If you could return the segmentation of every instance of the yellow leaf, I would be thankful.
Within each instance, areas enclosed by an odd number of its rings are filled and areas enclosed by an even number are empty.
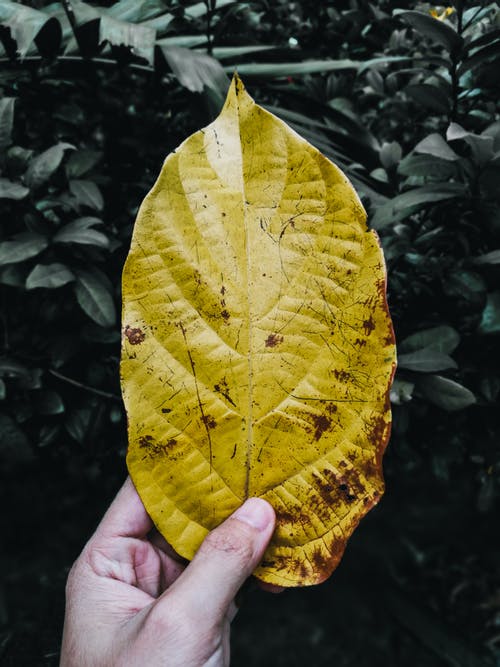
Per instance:
[[[190,560],[206,535],[251,495],[267,499],[277,512],[277,530],[256,574],[261,580],[285,586],[313,584],[326,579],[340,560],[346,541],[362,517],[383,494],[382,456],[390,431],[389,387],[395,367],[394,336],[385,298],[385,266],[376,233],[367,230],[364,210],[350,183],[338,168],[281,121],[254,103],[235,75],[222,113],[212,124],[191,136],[167,158],[157,181],[140,208],[123,277],[123,311],[122,388],[129,421],[128,467],[133,480],[156,526],[178,553]]]
[[[455,11],[453,7],[452,6],[448,6],[441,10],[440,12],[437,8],[433,8],[429,10],[430,15],[434,18],[438,20],[443,21]]]

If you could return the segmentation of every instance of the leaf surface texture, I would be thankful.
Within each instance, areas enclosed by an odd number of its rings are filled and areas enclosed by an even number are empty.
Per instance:
[[[129,420],[128,468],[146,507],[162,534],[182,556],[191,559],[205,536],[251,495],[263,497],[273,505],[277,515],[277,530],[256,575],[264,581],[286,586],[313,584],[324,580],[334,569],[355,526],[384,493],[381,460],[390,430],[389,388],[395,365],[394,336],[385,298],[385,265],[376,234],[367,230],[365,212],[353,188],[340,170],[284,123],[254,103],[235,76],[221,114],[212,124],[188,138],[166,161],[156,183],[140,208],[123,277],[122,389]]]

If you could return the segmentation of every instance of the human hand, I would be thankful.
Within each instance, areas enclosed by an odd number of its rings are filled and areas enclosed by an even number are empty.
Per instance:
[[[66,607],[60,667],[192,667],[229,665],[229,640],[230,624],[237,610],[234,600],[236,593],[258,564],[273,533],[275,518],[273,508],[261,498],[249,499],[230,517],[208,535],[190,564],[186,567],[167,553],[168,545],[148,538],[153,525],[129,477],[69,573],[66,591]]]

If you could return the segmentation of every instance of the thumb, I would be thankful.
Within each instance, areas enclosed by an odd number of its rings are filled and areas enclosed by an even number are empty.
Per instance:
[[[224,522],[207,536],[189,566],[165,594],[169,607],[184,612],[185,616],[203,625],[218,623],[226,616],[231,603],[239,589],[259,563],[270,540],[274,529],[275,515],[272,506],[261,498],[250,498]]]

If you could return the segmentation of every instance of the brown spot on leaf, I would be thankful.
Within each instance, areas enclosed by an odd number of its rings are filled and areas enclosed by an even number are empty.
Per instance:
[[[283,508],[276,510],[276,526],[291,525],[295,525],[300,524],[302,527],[310,525],[310,520],[309,515],[305,512],[303,508],[297,506],[286,509]]]
[[[283,336],[276,333],[271,333],[267,338],[265,342],[265,346],[268,347],[273,348],[277,346],[279,344],[283,342],[284,338]]]
[[[227,322],[230,318],[230,314],[228,310],[227,309],[223,309],[221,313],[222,318]]]
[[[312,553],[310,558],[314,566],[314,570],[319,574],[328,571],[331,565],[331,557],[327,556],[320,548],[315,548]]]
[[[205,425],[208,429],[214,429],[217,424],[216,420],[210,415],[207,415],[203,414],[202,416],[202,420]]]
[[[139,328],[133,328],[127,325],[124,330],[124,334],[128,340],[131,345],[137,345],[143,342],[145,338],[144,332]]]
[[[352,377],[350,373],[348,371],[340,370],[335,369],[334,371],[333,369],[333,374],[338,381],[345,383],[350,381]]]
[[[371,334],[371,332],[375,329],[375,325],[372,314],[368,319],[363,321],[363,325],[364,333],[367,336]]]
[[[139,447],[145,450],[147,455],[151,458],[155,458],[159,456],[165,455],[177,444],[177,440],[174,438],[170,438],[164,443],[157,442],[150,434],[139,438]]]
[[[368,438],[373,445],[378,448],[385,443],[388,435],[389,425],[385,419],[385,415],[383,414],[375,414],[370,421],[368,425]]]
[[[337,473],[333,470],[326,468],[322,469],[322,474],[325,479],[321,480],[323,493],[334,494],[338,497],[349,503],[361,497],[365,494],[365,488],[362,483],[358,474],[354,468],[343,467],[343,473]],[[333,489],[331,492],[330,487]]]
[[[356,345],[360,347],[362,347],[366,346],[367,342],[365,339],[363,339],[357,338],[354,343]]]
[[[229,387],[226,378],[223,378],[220,382],[214,385],[214,390],[219,393],[232,405],[236,408],[236,405],[232,399],[229,393]]]
[[[315,426],[314,439],[319,440],[323,433],[329,429],[331,425],[331,419],[325,415],[313,415],[313,421]]]
[[[139,446],[142,448],[146,448],[150,446],[154,443],[154,439],[151,435],[147,435],[145,436],[141,436],[139,439]]]

